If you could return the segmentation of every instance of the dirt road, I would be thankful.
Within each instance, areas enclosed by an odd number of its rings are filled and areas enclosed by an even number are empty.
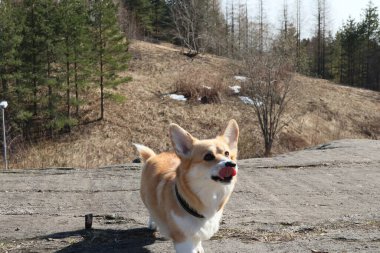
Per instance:
[[[344,140],[334,142],[311,149],[287,154],[272,158],[244,160],[238,162],[240,166],[238,184],[232,197],[226,208],[220,230],[211,240],[204,243],[205,252],[380,252],[380,141],[358,140]],[[123,166],[85,170],[68,168],[56,169],[1,171],[0,176],[0,252],[154,252],[173,252],[171,242],[164,239],[157,233],[153,234],[146,229],[147,213],[139,197],[140,166],[131,164]],[[94,217],[93,230],[89,231],[84,230],[84,214],[92,213]]]

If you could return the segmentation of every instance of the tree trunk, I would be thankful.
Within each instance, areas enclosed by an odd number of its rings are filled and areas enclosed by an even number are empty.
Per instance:
[[[70,119],[70,64],[69,60],[68,43],[68,38],[66,38],[66,51],[67,49],[66,56],[66,77],[67,89],[66,94],[67,112],[67,118]]]
[[[33,115],[36,116],[37,114],[37,83],[36,74],[37,76],[36,69],[36,65],[37,63],[36,58],[36,54],[34,51],[32,57],[33,64],[32,69],[33,79],[32,84],[33,82]],[[34,26],[34,6],[33,4],[32,13],[32,26]],[[32,48],[35,48],[35,41],[36,43],[34,36],[32,38]]]
[[[259,53],[261,54],[263,53],[264,45],[264,31],[263,22],[264,22],[263,18],[264,13],[263,12],[263,0],[259,0],[259,39]]]
[[[297,63],[296,61],[297,71],[301,70],[300,69],[300,65],[301,51],[301,12],[300,14],[301,9],[300,0],[297,0],[297,13],[296,17],[297,29],[297,43],[296,47],[297,47],[296,51],[296,55]]]
[[[103,120],[104,116],[104,95],[103,72],[103,61],[102,56],[101,54],[100,69],[100,100],[100,112],[101,112],[99,120]]]
[[[76,56],[75,54],[74,67],[74,75],[75,91],[76,107],[76,113],[75,111],[76,117],[79,117],[79,100],[78,83],[78,74],[77,63]]]
[[[103,70],[104,65],[103,58],[103,53],[104,47],[103,40],[102,19],[102,15],[100,12],[99,23],[99,44],[100,48],[99,53],[100,75],[100,116],[99,120],[103,120],[104,116],[104,83],[103,74],[104,68]]]
[[[8,95],[8,85],[7,80],[3,78],[1,81],[2,86],[3,96],[2,98],[6,100]]]
[[[53,99],[52,97],[53,93],[51,84],[49,82],[48,87],[48,111],[49,119],[51,122],[54,118],[53,111]],[[46,54],[47,58],[47,78],[49,81],[50,77],[51,73],[50,74],[51,69],[50,57],[48,48]],[[53,127],[50,125],[48,129],[48,135],[49,137],[53,137]]]
[[[265,157],[269,157],[271,156],[272,142],[267,140],[265,142],[265,148],[264,155]]]

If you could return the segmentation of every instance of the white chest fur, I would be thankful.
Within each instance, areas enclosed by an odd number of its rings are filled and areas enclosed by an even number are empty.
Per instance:
[[[191,238],[196,241],[201,240],[201,241],[210,239],[218,230],[221,217],[222,217],[222,211],[219,211],[209,218],[199,218],[188,215],[184,216],[185,217],[178,216],[173,212],[171,212],[173,219],[179,228],[180,228],[187,238]]]

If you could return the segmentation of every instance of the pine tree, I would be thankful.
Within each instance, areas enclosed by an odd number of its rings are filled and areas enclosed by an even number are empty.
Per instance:
[[[22,81],[18,87],[21,95],[22,93],[21,101],[24,105],[24,110],[20,111],[19,118],[26,121],[25,129],[24,133],[28,134],[35,128],[40,132],[43,130],[40,125],[46,126],[47,134],[51,136],[55,128],[59,127],[62,116],[59,112],[61,91],[60,80],[61,67],[60,62],[62,49],[60,37],[61,25],[58,12],[58,2],[47,0],[24,0],[22,4],[25,17],[25,25],[22,33],[23,39],[21,46],[21,55],[22,63],[21,67],[22,75]],[[32,122],[40,122],[38,125]]]
[[[169,7],[166,2],[165,0],[151,0],[152,9],[152,26],[154,30],[154,36],[160,38],[165,38],[168,40],[172,39],[167,35],[172,35],[172,34],[171,30],[173,26]]]
[[[20,46],[22,39],[23,18],[20,11],[18,4],[13,3],[9,0],[0,1],[0,101],[5,100],[11,105],[7,108],[7,112],[5,116],[7,119],[7,126],[6,133],[9,139],[20,133],[20,128],[16,120],[17,113],[22,110],[22,106],[19,102],[17,85],[20,78],[20,67],[21,63],[20,56]]]
[[[112,0],[95,0],[92,4],[91,17],[93,21],[94,47],[95,57],[96,57],[97,69],[96,75],[100,90],[100,115],[99,120],[104,119],[104,110],[105,88],[113,88],[121,83],[126,82],[131,78],[119,76],[121,71],[126,70],[129,57],[127,40],[121,32],[116,17],[116,13],[117,9]],[[113,96],[112,92],[106,95]]]
[[[22,78],[17,88],[19,96],[19,103],[23,104],[23,108],[18,113],[17,118],[23,123],[23,131],[25,138],[29,138],[31,133],[33,130],[33,124],[32,117],[36,118],[41,113],[40,110],[43,97],[41,92],[45,90],[43,86],[47,83],[45,70],[46,56],[45,51],[47,47],[46,31],[45,30],[46,25],[45,15],[47,14],[44,6],[42,6],[40,1],[31,0],[27,0],[22,3],[23,13],[25,17],[25,25],[22,33],[23,39],[21,45],[21,53],[20,51],[22,62],[21,68],[22,74]]]
[[[378,43],[376,40],[376,36],[379,29],[379,17],[377,7],[376,8],[370,0],[367,7],[364,11],[364,19],[359,24],[359,29],[358,27],[360,33],[363,37],[363,63],[362,80],[361,82],[363,87],[369,88],[373,88],[371,84],[375,82],[375,77],[376,75],[371,67],[375,60],[373,56],[376,54],[376,47],[378,47]],[[377,72],[377,70],[374,71]]]
[[[358,81],[358,71],[359,67],[358,58],[358,50],[360,43],[360,36],[358,30],[358,26],[354,19],[350,18],[343,27],[341,34],[342,52],[343,61],[342,64],[342,82],[348,84],[352,86],[357,85]]]
[[[297,71],[301,71],[302,67],[301,69],[301,0],[296,0],[296,22],[297,40],[296,52],[297,64]]]
[[[264,51],[264,5],[263,0],[258,0],[259,7],[258,20],[259,27],[258,36],[259,43],[258,50],[261,55]]]
[[[159,0],[124,0],[124,4],[130,11],[134,13],[134,16],[138,23],[138,28],[142,30],[144,36],[146,36],[152,34],[154,28],[153,27],[158,24],[160,8],[161,4],[160,5]],[[158,19],[155,23],[154,19],[156,18]],[[154,11],[155,10],[153,9],[157,7],[158,8]]]
[[[18,12],[18,10],[9,0],[5,0],[0,2],[0,48],[0,76],[1,88],[2,90],[0,99],[8,100],[13,103],[11,99],[11,93],[10,86],[15,86],[16,81],[19,77],[19,67],[21,63],[18,52],[19,52],[22,39],[21,33],[22,27],[22,19]]]
[[[317,19],[316,40],[317,45],[316,46],[316,54],[315,58],[316,64],[316,75],[322,78],[325,78],[325,63],[326,31],[326,4],[325,0],[317,0],[317,15],[316,13]]]
[[[63,45],[63,60],[66,89],[66,114],[65,121],[68,126],[75,124],[77,122],[71,118],[71,105],[75,106],[75,116],[79,118],[79,107],[82,102],[79,98],[79,94],[85,85],[85,81],[89,74],[91,66],[91,43],[89,33],[89,21],[86,2],[82,0],[64,0],[60,2],[59,11],[61,16],[62,28],[62,35],[64,40]],[[73,99],[71,94],[74,93],[75,97]]]

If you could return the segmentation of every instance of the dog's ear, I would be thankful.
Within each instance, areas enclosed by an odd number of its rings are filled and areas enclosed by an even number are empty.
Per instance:
[[[171,141],[173,146],[176,153],[179,157],[186,158],[190,157],[192,151],[193,145],[195,139],[191,136],[192,135],[176,124],[170,124],[169,132]]]
[[[231,119],[228,124],[225,130],[224,131],[223,135],[227,141],[228,144],[231,150],[237,150],[238,141],[239,133],[239,128],[237,122],[233,119]]]

